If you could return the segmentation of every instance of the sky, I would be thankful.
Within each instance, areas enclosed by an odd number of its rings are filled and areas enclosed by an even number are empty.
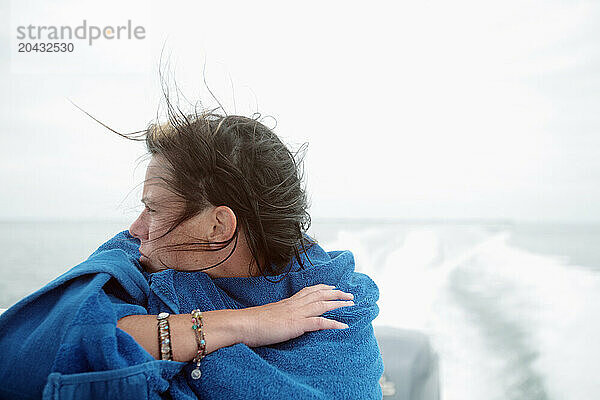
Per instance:
[[[600,24],[600,3],[575,1],[516,1],[328,2],[276,2],[136,1],[0,1],[0,219],[133,219],[138,210],[145,165],[143,144],[126,141],[84,115],[70,100],[114,129],[123,132],[139,131],[162,114],[159,65],[166,67],[188,102],[214,106],[207,85],[229,113],[248,115],[258,111],[292,149],[308,142],[304,168],[313,218],[424,219],[470,219],[600,223]],[[18,53],[19,43],[36,41],[17,39],[18,26],[78,26],[85,24],[102,27],[131,24],[144,28],[144,39],[75,40],[72,53]]]

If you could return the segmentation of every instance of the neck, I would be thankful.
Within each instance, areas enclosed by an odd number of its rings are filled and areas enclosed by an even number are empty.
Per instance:
[[[235,244],[235,249],[232,255],[222,264],[214,268],[205,271],[206,273],[213,278],[222,277],[241,277],[260,276],[261,274],[249,248],[246,239],[244,232],[240,232],[236,246],[234,241],[225,248],[215,253],[217,259],[221,260],[231,252]]]

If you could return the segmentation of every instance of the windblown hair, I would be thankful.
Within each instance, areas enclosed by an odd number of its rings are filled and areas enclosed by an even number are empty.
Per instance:
[[[301,159],[297,159],[273,131],[258,121],[259,113],[252,118],[235,115],[222,115],[213,110],[185,115],[167,102],[169,122],[162,124],[151,124],[143,135],[149,153],[154,156],[162,156],[167,162],[167,187],[185,201],[184,211],[165,234],[181,223],[203,211],[209,206],[226,205],[235,213],[238,223],[234,236],[226,242],[210,243],[222,246],[211,250],[219,250],[227,246],[234,240],[236,246],[241,225],[254,260],[263,276],[279,275],[292,266],[295,258],[303,268],[301,255],[312,242],[304,234],[310,225],[306,192],[302,184]],[[206,248],[207,243],[184,243],[188,252],[191,244]],[[234,247],[227,258],[234,252]]]
[[[239,234],[243,231],[248,246],[257,267],[264,277],[290,272],[295,259],[300,269],[304,268],[302,254],[315,243],[306,233],[311,223],[306,192],[303,186],[303,158],[306,148],[306,144],[293,154],[272,130],[260,122],[261,114],[255,113],[250,117],[227,114],[216,98],[219,107],[215,109],[195,108],[193,113],[185,114],[170,101],[168,90],[162,87],[166,102],[167,123],[150,123],[145,130],[128,133],[121,133],[109,127],[73,103],[80,110],[111,131],[127,139],[145,142],[149,155],[162,157],[165,161],[166,174],[161,179],[163,186],[178,196],[184,203],[183,212],[171,219],[169,228],[158,239],[165,236],[182,223],[204,211],[207,207],[225,205],[233,211],[237,220],[236,232],[230,239],[219,243],[203,241],[166,245],[179,251],[219,251],[234,243],[230,252],[223,260],[211,266],[204,266],[196,270],[204,270],[218,266],[231,257],[237,245]],[[310,258],[305,254],[305,259],[311,264]],[[252,266],[251,262],[248,266],[249,274]]]

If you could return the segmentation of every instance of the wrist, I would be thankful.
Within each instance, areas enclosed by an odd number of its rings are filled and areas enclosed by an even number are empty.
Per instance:
[[[236,332],[236,337],[237,343],[243,343],[248,345],[248,340],[250,336],[251,326],[251,314],[250,310],[252,307],[248,308],[236,310],[235,321],[236,319],[236,325],[234,329]]]
[[[256,331],[259,325],[257,317],[259,316],[263,306],[255,306],[237,310],[235,310],[239,313],[236,318],[238,322],[237,326],[239,343],[243,343],[250,347],[257,347],[261,345],[259,340],[256,339],[263,336]]]
[[[207,311],[203,312],[203,329],[205,337],[207,350],[207,354],[220,348],[237,344],[243,342],[244,322],[242,310],[223,309],[221,310]]]

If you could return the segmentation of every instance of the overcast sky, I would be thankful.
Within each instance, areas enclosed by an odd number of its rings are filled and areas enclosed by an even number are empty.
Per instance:
[[[144,151],[143,144],[129,142],[104,129],[69,103],[68,98],[119,131],[139,131],[155,118],[161,100],[158,69],[163,44],[179,87],[188,99],[211,105],[202,77],[230,112],[248,115],[256,111],[277,118],[276,132],[293,146],[309,141],[306,172],[314,218],[468,218],[600,222],[600,3],[572,1],[455,1],[371,2],[358,5],[352,2],[220,2],[194,1],[160,2],[0,1],[1,41],[0,52],[0,219],[68,218],[133,219],[145,166],[134,167]],[[145,39],[96,40],[91,46],[84,40],[75,40],[73,53],[18,54],[17,26],[81,25],[85,18],[88,25],[109,26],[131,24],[144,27]]]

